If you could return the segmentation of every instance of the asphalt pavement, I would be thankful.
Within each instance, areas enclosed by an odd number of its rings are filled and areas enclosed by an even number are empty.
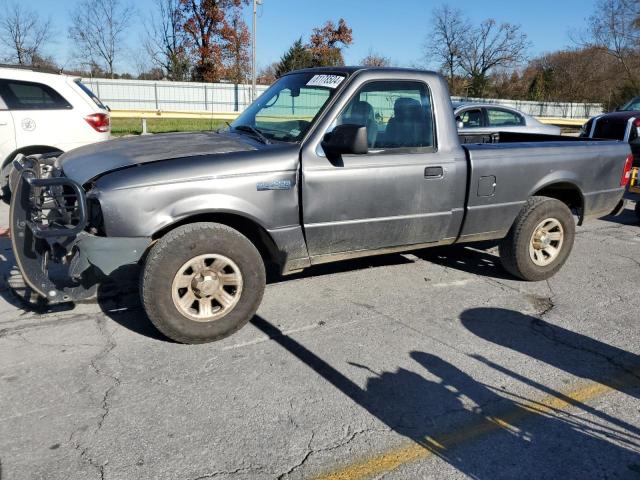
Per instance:
[[[548,282],[528,283],[515,280],[500,267],[494,245],[448,247],[326,265],[290,278],[272,278],[257,316],[246,328],[222,342],[195,346],[180,345],[163,338],[151,325],[133,294],[99,302],[36,311],[23,306],[5,286],[0,292],[0,479],[244,479],[359,478],[600,479],[640,479],[640,228],[631,209],[621,216],[594,221],[579,229],[574,250],[564,269]],[[8,238],[0,239],[1,270],[5,275],[14,265]],[[7,208],[1,207],[0,225],[6,225]]]

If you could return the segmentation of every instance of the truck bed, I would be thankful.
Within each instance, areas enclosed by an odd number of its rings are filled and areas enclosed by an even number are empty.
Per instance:
[[[613,211],[619,201],[622,190],[620,183],[624,162],[629,153],[629,145],[621,141],[599,140],[578,137],[499,132],[492,134],[460,135],[469,162],[468,197],[464,221],[459,241],[474,241],[479,239],[502,238],[508,231],[515,217],[529,197],[535,195],[544,195],[547,187],[554,184],[553,191],[566,198],[579,218],[604,216]]]

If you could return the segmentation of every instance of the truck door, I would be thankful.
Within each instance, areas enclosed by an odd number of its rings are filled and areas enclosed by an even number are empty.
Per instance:
[[[340,124],[357,124],[367,127],[369,153],[364,155],[343,155],[339,161],[327,159],[319,143],[315,150],[302,149],[302,200],[303,222],[310,255],[319,263],[323,256],[356,251],[455,240],[462,215],[466,185],[466,163],[461,149],[454,151],[438,151],[433,105],[428,85],[420,81],[370,81],[362,85],[344,101],[342,107],[334,106],[327,133]],[[450,103],[445,108],[451,113]]]

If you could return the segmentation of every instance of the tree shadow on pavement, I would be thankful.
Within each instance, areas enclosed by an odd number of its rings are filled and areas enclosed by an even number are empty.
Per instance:
[[[460,319],[465,328],[477,336],[489,342],[515,351],[575,376],[591,380],[640,399],[640,356],[589,337],[563,328],[540,319],[511,310],[498,308],[477,308],[467,310],[461,314]]]
[[[481,382],[457,367],[430,353],[414,351],[409,356],[416,362],[414,370],[400,368],[395,371],[378,373],[356,362],[347,362],[373,373],[363,389],[337,369],[263,318],[255,317],[253,325],[357,404],[392,430],[415,442],[406,446],[406,457],[415,459],[435,455],[472,478],[604,478],[616,474],[623,478],[635,478],[634,469],[639,469],[640,435],[629,432],[634,426],[625,424],[618,428],[598,420],[592,421],[566,411],[537,407],[534,399],[526,399]],[[571,406],[590,413],[599,411],[575,400]],[[373,458],[373,473],[386,473],[375,467],[386,463]],[[391,455],[404,455],[397,447]],[[563,395],[546,388],[558,399]]]

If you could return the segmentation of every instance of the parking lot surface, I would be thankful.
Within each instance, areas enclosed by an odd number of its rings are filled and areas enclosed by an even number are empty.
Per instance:
[[[598,220],[579,228],[573,253],[563,271],[547,282],[527,283],[514,280],[500,266],[493,246],[447,247],[322,266],[290,279],[274,278],[267,288],[264,301],[252,323],[230,338],[210,345],[188,346],[169,342],[153,329],[133,295],[47,311],[26,310],[4,286],[0,295],[0,479],[131,479],[468,478],[640,478],[640,227],[629,209],[621,217]],[[14,267],[9,242],[5,237],[0,244],[4,274]]]

